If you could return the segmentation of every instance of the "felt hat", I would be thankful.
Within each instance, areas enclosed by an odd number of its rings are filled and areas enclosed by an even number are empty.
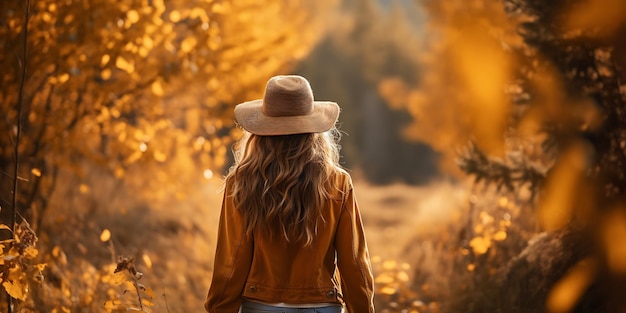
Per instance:
[[[310,84],[304,77],[295,75],[279,75],[271,78],[267,83],[263,99],[259,99],[245,102],[236,106],[234,112],[237,122],[247,131],[256,135],[269,136],[309,133],[320,133],[331,129],[337,121],[340,109],[337,103],[326,101],[315,101]]]

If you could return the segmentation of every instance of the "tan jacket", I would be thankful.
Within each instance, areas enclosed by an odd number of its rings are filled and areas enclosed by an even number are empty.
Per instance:
[[[230,186],[226,185],[219,226],[217,244],[212,281],[205,304],[206,311],[210,313],[237,313],[243,299],[271,303],[307,304],[314,303],[345,303],[348,313],[374,313],[373,296],[373,279],[367,246],[360,214],[349,175],[345,174],[338,177],[338,186],[343,186],[342,190],[337,190],[335,197],[323,211],[324,223],[320,223],[316,237],[310,246],[304,247],[300,244],[290,243],[278,237],[271,239],[256,233],[249,238],[244,234],[242,214],[234,206],[230,191]],[[337,283],[336,267],[340,274],[341,286]]]

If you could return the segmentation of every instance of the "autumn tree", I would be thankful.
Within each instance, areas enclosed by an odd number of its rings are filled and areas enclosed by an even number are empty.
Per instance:
[[[516,224],[532,215],[532,223],[525,226],[528,231],[545,231],[523,250],[519,249],[508,264],[486,264],[487,270],[477,270],[469,288],[452,295],[450,311],[485,312],[622,312],[626,306],[619,293],[624,287],[626,255],[618,239],[626,228],[625,190],[626,128],[624,109],[626,104],[625,67],[626,4],[622,1],[586,1],[482,0],[478,1],[422,1],[430,14],[427,32],[432,34],[430,48],[418,57],[423,61],[424,77],[417,86],[392,78],[381,84],[380,89],[389,101],[408,110],[415,118],[415,124],[407,129],[407,136],[429,143],[446,157],[441,161],[444,167],[453,170],[456,164],[479,181],[499,186],[501,191],[524,195],[524,214],[512,220]]]
[[[16,160],[13,154],[19,81],[23,61],[20,55],[25,14],[24,1],[1,1],[0,6],[0,63],[3,69],[0,80],[0,188],[1,222],[9,223],[12,169],[16,161],[20,166],[17,211],[37,229],[44,224],[46,209],[55,207],[70,211],[63,203],[50,203],[49,199],[67,173],[81,177],[94,170],[108,172],[126,186],[140,190],[142,194],[160,195],[180,192],[196,179],[222,171],[227,162],[227,150],[237,132],[232,123],[232,107],[238,102],[260,96],[267,78],[275,74],[288,72],[297,60],[302,59],[324,32],[322,12],[332,11],[334,1],[299,2],[293,1],[175,1],[152,0],[113,1],[109,0],[83,1],[43,1],[32,1],[28,36],[25,40],[28,51],[22,121],[22,138],[19,143],[20,159]],[[80,192],[97,192],[98,186],[80,185]]]
[[[21,144],[23,171],[19,175],[30,182],[23,185],[22,207],[35,215],[46,206],[45,199],[50,192],[59,167],[76,167],[79,159],[87,159],[114,172],[117,177],[123,177],[128,168],[139,161],[143,163],[164,163],[180,154],[195,154],[203,168],[215,170],[223,166],[231,128],[230,107],[237,101],[257,96],[268,76],[285,70],[295,61],[305,56],[322,31],[320,20],[311,18],[320,10],[328,9],[329,3],[303,4],[277,1],[261,4],[254,1],[237,2],[197,1],[136,1],[112,4],[108,1],[83,2],[79,1],[36,1],[33,5],[28,44],[29,49],[24,124],[24,140]],[[16,54],[22,28],[23,10],[21,2],[3,2],[1,9],[2,15],[3,82],[0,95],[5,119],[2,125],[2,170],[6,173],[14,161],[11,154],[11,136],[16,117],[15,107],[20,64]]]

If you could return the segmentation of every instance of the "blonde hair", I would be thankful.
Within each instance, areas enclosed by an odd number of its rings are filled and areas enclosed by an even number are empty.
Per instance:
[[[244,217],[244,230],[249,237],[254,231],[264,233],[271,237],[279,235],[289,242],[297,241],[309,246],[314,238],[321,215],[321,210],[326,207],[333,188],[341,188],[334,185],[336,174],[344,172],[339,163],[339,146],[340,132],[334,128],[326,132],[275,136],[260,136],[246,132],[241,140],[234,147],[235,162],[226,178],[226,184],[230,184],[234,204]]]

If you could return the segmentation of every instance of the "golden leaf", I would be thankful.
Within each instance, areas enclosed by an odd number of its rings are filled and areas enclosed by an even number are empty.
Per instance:
[[[478,224],[474,226],[474,233],[478,234],[483,233],[485,226],[481,224]]]
[[[193,8],[190,14],[190,17],[193,18],[200,18],[200,19],[203,23],[207,23],[209,22],[209,18],[206,11],[200,7],[196,7],[194,8]]]
[[[152,268],[152,262],[149,256],[145,253],[142,256],[142,258],[147,268],[150,269]]]
[[[119,166],[115,168],[114,172],[114,176],[119,179],[120,178],[124,177],[125,173],[125,169]]]
[[[111,78],[112,74],[112,73],[111,69],[107,68],[108,69],[103,69],[100,74],[100,76],[103,80],[107,80]]]
[[[407,282],[409,281],[409,277],[408,273],[404,271],[399,271],[397,275],[398,280],[403,282]]]
[[[384,286],[386,287],[381,288],[380,293],[383,294],[388,295],[392,295],[396,293],[396,288],[388,286]]]
[[[135,290],[135,286],[133,282],[128,280],[124,280],[121,285],[122,285],[124,289],[131,291],[131,290]]]
[[[61,248],[58,246],[54,246],[54,248],[53,248],[51,253],[54,258],[59,257],[59,256],[61,252]]]
[[[12,297],[19,300],[24,301],[26,300],[26,296],[25,287],[19,282],[15,282],[15,283],[7,281],[6,281],[2,283],[2,285],[8,294]]]
[[[481,211],[480,214],[481,223],[484,225],[490,224],[493,222],[494,218],[488,213],[484,211]]]
[[[101,242],[105,242],[109,241],[111,237],[111,233],[110,230],[105,228],[102,232],[100,236],[100,238]]]
[[[114,310],[118,309],[118,305],[116,304],[115,304],[114,300],[106,300],[104,304],[104,308],[106,311],[107,312],[111,312]]]
[[[142,300],[143,305],[149,307],[155,306],[154,305],[154,303],[148,299],[144,298]],[[154,296],[150,296],[148,295],[147,294],[145,295],[149,297],[147,298],[151,298]],[[149,289],[147,289],[143,292],[146,293],[144,292],[148,290]],[[139,311],[141,312],[144,310]]]
[[[500,230],[493,235],[493,239],[497,241],[502,241],[506,239],[507,237],[507,233],[505,231],[501,230]]]
[[[46,12],[44,12],[42,16],[42,20],[47,23],[51,22],[52,20],[52,15],[50,13]]]
[[[137,11],[135,10],[131,10],[127,12],[127,19],[130,24],[134,24],[138,22],[139,20],[139,15]]]
[[[141,57],[145,57],[144,58],[148,56],[149,52],[149,50],[142,46],[143,47],[139,47],[138,53]]]
[[[384,273],[379,275],[375,278],[375,282],[379,284],[388,284],[394,282],[395,280],[392,276],[387,273]]]
[[[477,255],[483,254],[487,252],[491,245],[491,240],[487,238],[480,236],[479,236],[472,239],[469,244],[472,248],[475,254],[479,254]]]
[[[508,198],[506,197],[500,197],[500,199],[498,201],[498,205],[503,208],[507,207],[507,206],[509,202]]]
[[[604,219],[604,224],[601,228],[602,232],[602,240],[604,244],[606,256],[606,260],[609,270],[614,273],[622,275],[626,273],[626,246],[623,241],[623,238],[626,238],[626,214],[623,213],[623,208],[619,208],[609,213]]]
[[[602,31],[597,35],[605,35],[617,29],[626,19],[626,2],[622,0],[588,0],[586,1],[581,1],[581,5],[576,6],[572,6],[572,10],[565,15],[568,19],[566,21],[566,28],[572,28],[594,29]]]
[[[128,277],[125,271],[120,271],[118,272],[113,274],[111,278],[111,283],[115,285],[120,285],[127,281]]]
[[[121,115],[121,113],[118,108],[114,107],[110,109],[110,113],[112,117],[117,118],[119,118]]]
[[[73,22],[75,18],[73,14],[69,14],[65,16],[64,21],[65,24],[69,24]]]
[[[142,41],[143,47],[149,50],[151,50],[154,46],[154,42],[150,36],[144,35],[144,38],[143,36]]]
[[[580,298],[591,283],[596,273],[596,263],[591,259],[584,259],[577,264],[558,282],[554,286],[550,292],[546,304],[549,313],[563,313],[570,312],[574,307]]]
[[[151,288],[147,288],[144,290],[144,294],[150,298],[154,298],[154,292]]]
[[[586,202],[592,193],[585,189],[585,182],[583,178],[586,168],[588,154],[587,147],[582,143],[577,143],[564,150],[547,177],[544,192],[537,208],[538,220],[541,226],[547,230],[553,230],[561,228],[573,217],[575,205],[579,207]]]
[[[41,177],[41,170],[37,168],[34,168],[29,171],[34,175],[38,177]]]
[[[120,69],[125,71],[130,74],[131,73],[133,73],[135,69],[134,65],[132,62],[128,61],[123,57],[122,56],[118,56],[116,59],[116,61],[115,65]]]
[[[161,84],[160,81],[156,80],[151,85],[151,90],[154,95],[159,96],[159,97],[164,95],[164,92]]]
[[[167,155],[164,153],[159,151],[155,151],[153,154],[154,159],[158,162],[165,162],[167,159]]]
[[[101,59],[101,66],[104,66],[109,63],[110,59],[110,55],[108,54],[104,54]]]
[[[9,269],[9,275],[7,276],[8,280],[13,281],[20,281],[26,277],[26,275],[23,271],[21,266],[20,265],[16,265],[16,266]]]
[[[69,73],[65,73],[61,75],[58,78],[58,82],[60,83],[64,83],[68,81],[70,77]]]
[[[388,270],[396,269],[397,267],[397,262],[394,260],[385,260],[382,265],[383,269]]]
[[[181,15],[179,11],[177,10],[172,10],[169,15],[169,19],[174,23],[176,23],[181,20]]]
[[[24,251],[24,257],[26,257],[28,259],[34,259],[38,254],[38,250],[35,248],[31,246],[28,246]]]
[[[197,44],[197,40],[195,37],[191,37],[191,36],[184,39],[181,44],[181,51],[185,52],[183,53],[188,53],[194,49]]]
[[[129,156],[127,158],[125,161],[127,164],[130,164],[135,162],[142,158],[142,152],[138,150],[137,150]]]
[[[88,186],[85,184],[80,184],[79,187],[79,191],[81,194],[85,194],[89,192],[89,186]]]

